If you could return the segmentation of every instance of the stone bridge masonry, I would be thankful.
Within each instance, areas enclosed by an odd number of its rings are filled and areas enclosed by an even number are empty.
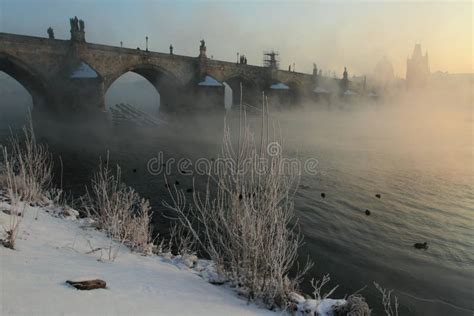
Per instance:
[[[291,105],[304,98],[309,97],[315,86],[317,75],[284,71],[272,68],[214,60],[207,57],[205,43],[201,40],[200,53],[197,57],[182,56],[169,53],[164,53],[87,43],[85,39],[84,24],[80,20],[81,28],[73,27],[74,19],[71,19],[71,40],[63,40],[51,38],[44,38],[4,33],[0,33],[0,69],[21,83],[32,95],[35,110],[57,113],[92,113],[105,111],[104,95],[115,80],[125,73],[131,71],[139,74],[148,80],[159,92],[161,99],[160,110],[168,112],[186,112],[219,110],[224,109],[224,85],[215,89],[198,84],[208,75],[221,83],[225,82],[233,89],[234,103],[238,103],[240,98],[240,84],[243,88],[243,102],[256,105],[261,103],[262,90],[271,95],[270,88],[272,84],[281,83],[290,88],[285,92],[291,95]],[[204,97],[212,95],[217,102],[211,102]]]

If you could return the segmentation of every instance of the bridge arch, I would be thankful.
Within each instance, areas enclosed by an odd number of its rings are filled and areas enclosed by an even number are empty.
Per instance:
[[[176,75],[169,71],[164,68],[157,65],[144,63],[137,64],[131,65],[121,68],[113,73],[112,75],[107,75],[104,79],[104,89],[105,91],[109,88],[111,84],[124,74],[128,72],[132,72],[136,73],[140,75],[149,81],[158,89],[158,84],[163,81],[168,80],[174,85],[179,86],[183,85],[177,77]]]
[[[276,109],[289,109],[301,104],[304,94],[304,86],[301,82],[293,80],[273,80],[271,85],[270,85],[265,89],[266,95],[268,98],[270,106]]]
[[[106,110],[113,113],[117,108],[116,104],[121,104],[123,103],[132,105],[136,109],[151,115],[158,115],[160,100],[160,95],[155,86],[150,83],[146,78],[134,72],[126,72],[111,84],[104,95],[104,105]]]
[[[297,80],[287,80],[282,82],[283,83],[289,87],[288,93],[288,97],[287,102],[289,106],[295,106],[299,104],[303,101],[305,88],[305,84]]]
[[[2,71],[20,83],[28,92],[31,95],[34,107],[43,107],[48,105],[51,101],[50,91],[46,79],[41,76],[41,75],[19,59],[4,53],[0,53],[0,71]]]
[[[171,110],[178,103],[178,98],[180,93],[184,87],[178,78],[172,73],[157,65],[142,63],[124,67],[110,75],[104,78],[104,96],[112,84],[123,75],[129,72],[135,73],[141,76],[151,83],[160,96],[160,110]]]
[[[240,74],[236,74],[227,77],[222,80],[225,83],[231,88],[232,92],[232,105],[234,106],[240,104],[241,92],[242,92],[242,103],[253,105],[251,106],[258,106],[261,99],[261,89],[257,82],[251,78]],[[242,86],[242,91],[241,90],[241,84]]]

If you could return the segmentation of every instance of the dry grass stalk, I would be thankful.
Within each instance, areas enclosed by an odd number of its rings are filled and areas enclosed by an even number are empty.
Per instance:
[[[162,238],[158,247],[158,253],[163,253],[161,254],[170,253],[180,255],[195,254],[196,245],[195,240],[191,232],[182,225],[177,221],[173,221],[170,225],[169,238]]]
[[[313,278],[310,283],[313,288],[313,295],[314,299],[320,301],[327,298],[334,293],[334,291],[338,288],[338,284],[327,293],[323,294],[321,294],[322,289],[329,281],[330,283],[330,278],[329,274],[325,274],[327,275],[324,275],[322,280],[318,280],[315,282]]]
[[[48,191],[51,187],[53,166],[51,156],[46,147],[37,143],[36,141],[31,118],[30,119],[30,126],[23,128],[24,136],[22,142],[15,136],[10,136],[10,143],[11,153],[10,155],[6,147],[2,147],[3,158],[3,162],[0,169],[0,186],[4,188],[11,203],[9,223],[7,227],[4,227],[6,238],[2,241],[3,245],[14,250],[16,240],[19,230],[19,226],[24,215],[25,211],[25,205],[22,201],[26,202],[41,203],[45,201]]]
[[[399,306],[398,301],[398,297],[394,295],[394,301],[392,305],[392,294],[393,290],[387,290],[381,287],[378,283],[374,282],[374,285],[378,291],[382,294],[382,302],[386,316],[398,316],[398,308]]]
[[[302,241],[294,215],[294,211],[292,199],[295,186],[299,179],[299,174],[281,169],[283,156],[281,150],[272,153],[267,150],[269,144],[278,141],[268,121],[268,104],[263,103],[261,134],[258,146],[246,120],[245,114],[241,112],[238,145],[233,147],[229,128],[226,124],[221,155],[217,161],[224,161],[209,178],[205,194],[193,193],[193,199],[189,204],[183,191],[176,188],[170,191],[171,202],[163,205],[175,211],[182,226],[191,233],[200,249],[209,255],[223,274],[250,299],[260,300],[270,308],[277,306],[284,307],[288,304],[288,295],[297,287],[303,272],[291,279],[288,273],[296,262],[298,249]],[[261,161],[265,161],[266,170],[261,173]]]
[[[4,230],[6,237],[1,240],[1,242],[6,248],[14,249],[17,235],[18,235],[19,225],[21,221],[23,214],[19,212],[19,208],[20,202],[19,195],[15,194],[17,191],[15,179],[15,174],[12,166],[8,157],[7,149],[3,148],[4,161],[4,165],[2,167],[2,171],[4,184],[7,189],[7,193],[10,199],[10,206],[11,204],[8,227],[4,227]]]
[[[52,158],[46,146],[37,143],[35,136],[33,127],[30,118],[30,126],[23,129],[24,135],[21,143],[18,137],[11,135],[10,140],[11,153],[9,156],[6,147],[3,151],[4,165],[0,178],[3,181],[2,186],[8,186],[9,193],[14,195],[23,201],[37,203],[44,202],[52,183],[52,169],[53,167]]]
[[[8,181],[8,188],[10,199],[9,221],[7,226],[3,227],[5,234],[5,238],[0,240],[3,246],[11,249],[15,249],[16,241],[18,235],[19,229],[20,224],[24,216],[25,210],[25,204],[20,201],[18,195],[12,194],[13,189],[15,184],[11,178],[6,181]],[[8,164],[7,164],[6,168],[10,168]]]
[[[83,200],[83,207],[86,211],[88,216],[96,220],[100,228],[106,231],[113,241],[118,241],[118,247],[113,247],[112,241],[108,251],[109,260],[115,260],[121,245],[126,244],[134,250],[146,253],[151,252],[151,227],[150,222],[151,218],[149,202],[147,200],[140,198],[139,194],[132,188],[127,186],[122,182],[120,167],[116,165],[116,171],[115,173],[108,167],[108,159],[105,164],[101,162],[92,182],[91,189]]]

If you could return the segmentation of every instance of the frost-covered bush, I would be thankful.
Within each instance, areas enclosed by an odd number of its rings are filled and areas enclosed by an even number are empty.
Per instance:
[[[109,236],[122,244],[126,244],[134,250],[146,253],[150,252],[151,243],[150,208],[148,200],[141,198],[137,192],[132,188],[125,185],[121,180],[121,174],[120,167],[116,165],[115,172],[109,168],[108,162],[104,163],[101,162],[98,170],[93,179],[90,189],[87,194],[83,199],[83,208],[87,212],[88,216],[95,220],[100,228],[106,231]],[[109,255],[109,259],[115,259],[118,248],[115,253]]]
[[[223,275],[244,295],[250,300],[261,301],[269,307],[286,307],[289,301],[287,296],[297,288],[301,275],[290,277],[289,272],[296,262],[298,249],[301,243],[301,238],[295,218],[292,197],[300,174],[294,170],[283,170],[281,144],[276,138],[268,123],[268,116],[263,105],[262,133],[258,142],[251,131],[244,114],[241,114],[238,142],[235,146],[231,141],[230,131],[226,124],[221,154],[216,163],[223,162],[210,174],[206,192],[199,194],[194,190],[192,202],[187,202],[183,190],[170,190],[171,202],[165,202],[165,206],[176,212],[178,221],[185,229],[191,232],[200,251],[204,251],[215,263],[219,272]],[[269,144],[277,144],[277,151],[269,151]],[[262,173],[262,160],[265,168]]]
[[[47,201],[47,195],[51,187],[52,179],[52,158],[46,146],[37,143],[30,118],[30,126],[23,128],[23,135],[22,139],[14,135],[11,136],[8,146],[1,146],[3,158],[3,160],[0,164],[0,189],[5,192],[9,199],[10,207],[10,215],[8,224],[4,229],[5,237],[1,240],[3,245],[9,248],[14,249],[21,221],[24,215],[25,207],[25,202],[42,203]]]
[[[45,145],[38,144],[35,138],[33,127],[30,120],[30,126],[23,129],[23,136],[21,140],[16,136],[11,135],[9,146],[3,148],[3,161],[0,170],[0,185],[7,190],[9,195],[13,195],[23,201],[30,202],[43,202],[52,185],[52,172],[53,166],[52,157]]]
[[[8,178],[5,165],[3,161],[0,161],[0,189],[6,191],[7,186],[8,182]],[[2,152],[2,155],[5,155],[4,149],[0,144],[0,148]]]

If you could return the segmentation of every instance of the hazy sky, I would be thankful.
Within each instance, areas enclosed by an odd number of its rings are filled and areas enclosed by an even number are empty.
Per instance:
[[[290,63],[296,63],[296,71],[310,72],[314,61],[324,70],[335,70],[340,76],[344,66],[348,67],[351,75],[372,72],[376,62],[386,55],[392,62],[397,76],[404,77],[406,58],[412,52],[415,42],[421,42],[424,51],[428,49],[432,71],[440,70],[455,73],[472,72],[473,48],[473,19],[474,9],[471,1],[380,1],[364,2],[351,0],[326,2],[322,1],[254,1],[190,1],[114,0],[0,0],[0,32],[6,32],[46,37],[46,28],[52,26],[58,39],[69,39],[69,17],[76,15],[86,22],[86,41],[119,46],[121,40],[127,48],[145,47],[145,36],[149,36],[150,50],[167,52],[170,43],[174,45],[176,54],[197,56],[200,38],[206,39],[208,55],[217,59],[235,61],[237,52],[246,54],[249,64],[262,65],[262,51],[272,49],[280,52],[281,68],[286,69]]]

